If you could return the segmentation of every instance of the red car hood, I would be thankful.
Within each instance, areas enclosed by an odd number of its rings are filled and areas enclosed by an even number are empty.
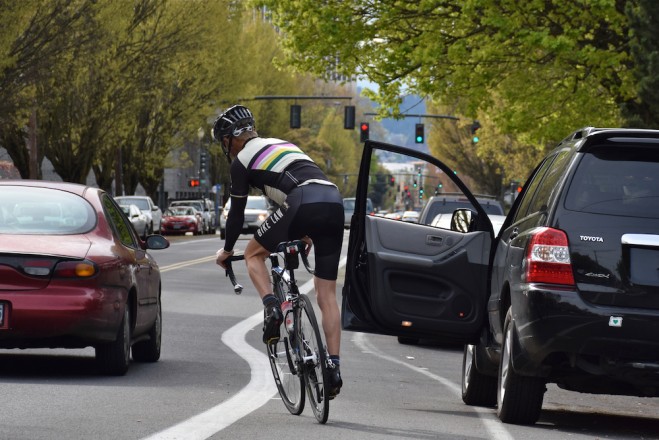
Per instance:
[[[69,236],[51,235],[3,235],[0,241],[0,254],[5,253],[13,253],[39,255],[62,256],[78,258],[85,258],[91,245],[90,240],[84,236],[78,235]]]

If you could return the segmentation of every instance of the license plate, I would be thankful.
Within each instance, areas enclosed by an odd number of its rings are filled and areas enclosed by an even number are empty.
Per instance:
[[[654,249],[636,248],[630,248],[630,275],[631,281],[635,284],[650,286],[659,286],[659,251]]]
[[[176,229],[180,229],[181,227],[181,225],[174,225],[173,228]]]

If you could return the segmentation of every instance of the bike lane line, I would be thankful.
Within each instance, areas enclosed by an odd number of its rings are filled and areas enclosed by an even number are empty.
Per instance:
[[[235,352],[239,356],[248,362],[251,373],[250,382],[240,391],[229,399],[209,409],[178,424],[143,439],[145,440],[203,440],[207,439],[264,405],[278,392],[273,379],[269,361],[264,352],[254,349],[245,339],[247,333],[252,329],[263,322],[263,312],[260,311],[235,325],[222,334],[222,342]],[[313,290],[313,278],[300,287],[300,292],[305,294]],[[339,267],[343,267],[347,260],[344,256],[340,262]]]

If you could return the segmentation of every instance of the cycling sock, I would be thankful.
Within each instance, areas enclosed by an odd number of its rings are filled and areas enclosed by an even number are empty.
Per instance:
[[[263,305],[266,307],[270,306],[275,305],[279,302],[278,301],[274,294],[266,294],[262,299]]]
[[[335,366],[340,366],[340,356],[338,355],[330,355],[329,358]]]

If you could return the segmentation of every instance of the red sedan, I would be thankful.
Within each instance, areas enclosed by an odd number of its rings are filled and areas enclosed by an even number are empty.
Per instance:
[[[73,348],[94,347],[99,366],[105,374],[124,375],[129,367],[131,350],[134,361],[155,362],[160,358],[161,338],[161,282],[159,268],[147,250],[168,248],[169,244],[165,238],[156,235],[148,236],[145,241],[140,240],[130,222],[110,195],[101,189],[71,183],[19,180],[0,180],[0,348],[60,347]]]
[[[161,232],[163,235],[168,234],[185,234],[186,232],[190,232],[194,235],[198,235],[203,233],[203,222],[202,213],[193,207],[189,206],[171,206],[163,214],[161,226]]]

